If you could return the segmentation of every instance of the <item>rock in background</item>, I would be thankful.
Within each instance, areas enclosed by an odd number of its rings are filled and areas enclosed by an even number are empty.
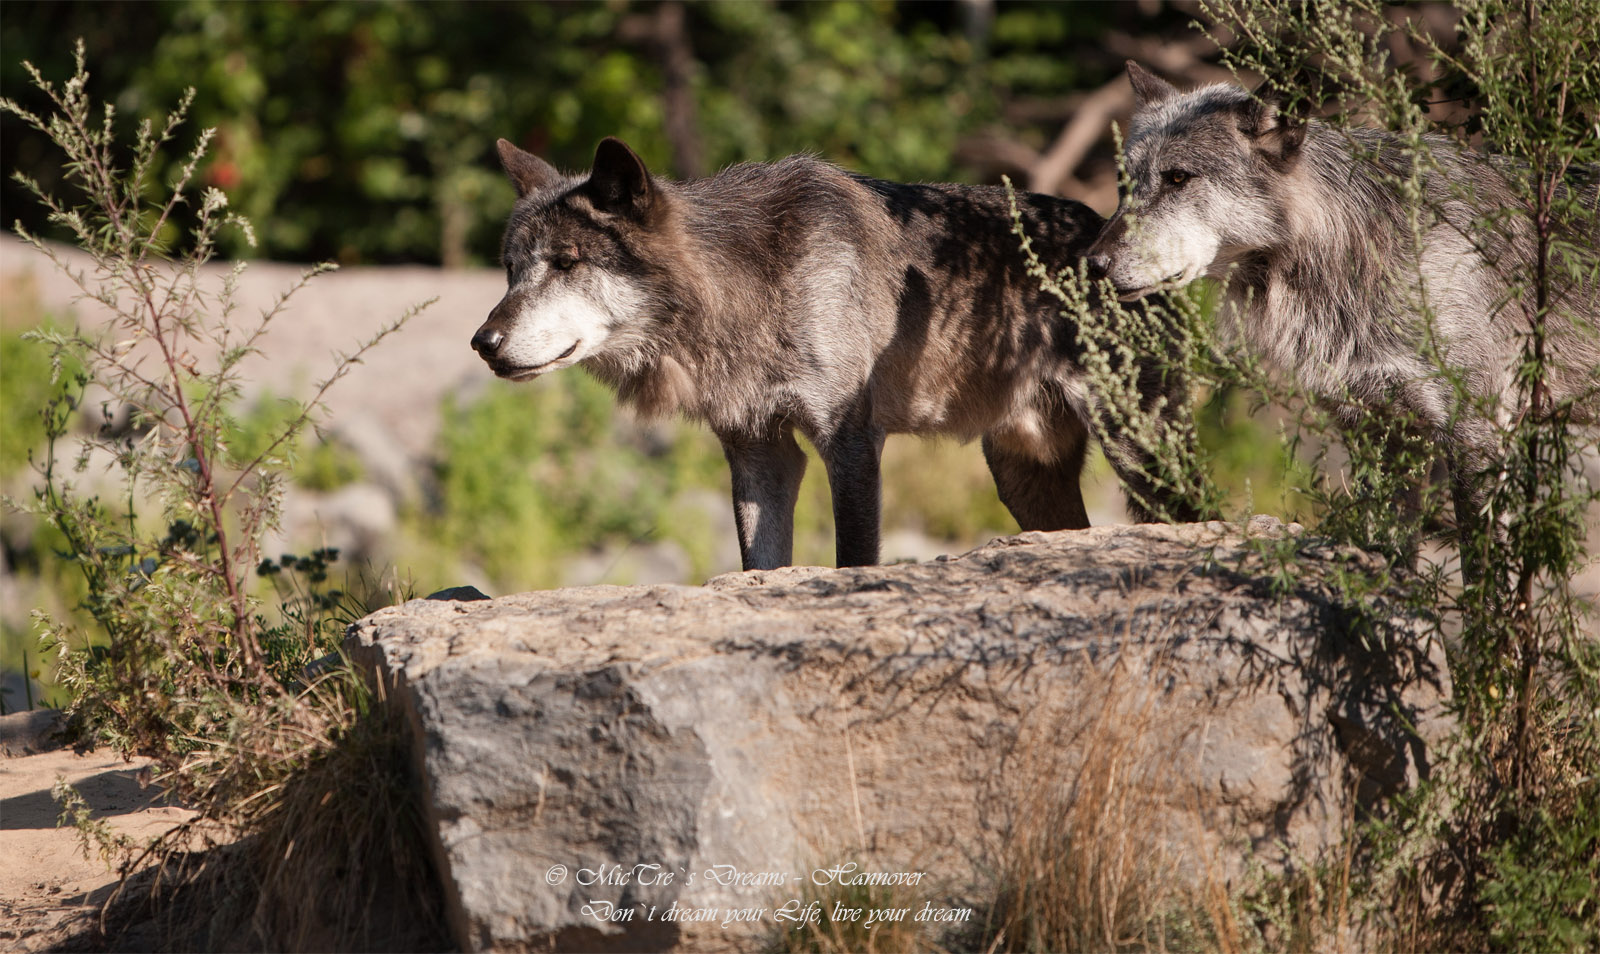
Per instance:
[[[1336,843],[1357,803],[1404,786],[1428,769],[1427,741],[1440,737],[1447,686],[1442,651],[1384,604],[1344,608],[1311,579],[1355,554],[1330,552],[1307,562],[1282,592],[1235,527],[1214,525],[1117,527],[1015,537],[932,563],[838,570],[805,568],[723,575],[704,586],[584,587],[471,602],[414,601],[373,614],[351,628],[350,648],[381,673],[410,717],[454,933],[464,949],[744,950],[788,926],[838,864],[879,872],[921,872],[914,906],[983,909],[1031,830],[1053,837],[1095,813],[1119,812],[1096,838],[1120,838],[1125,855],[1163,877],[1234,880],[1248,863],[1281,871]],[[1285,528],[1259,517],[1251,533],[1280,540]],[[760,909],[760,918],[723,925],[730,911]]]

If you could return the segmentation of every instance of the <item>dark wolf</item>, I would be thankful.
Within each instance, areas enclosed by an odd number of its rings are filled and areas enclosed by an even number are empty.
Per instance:
[[[1515,203],[1504,164],[1462,151],[1442,137],[1429,137],[1435,166],[1422,175],[1428,216],[1419,244],[1407,218],[1413,210],[1400,188],[1413,167],[1399,137],[1378,130],[1334,128],[1286,110],[1275,100],[1224,83],[1183,92],[1131,62],[1127,66],[1138,104],[1125,145],[1131,188],[1089,254],[1091,273],[1109,278],[1121,299],[1130,300],[1209,276],[1227,280],[1226,290],[1247,343],[1339,410],[1350,425],[1397,408],[1447,451],[1458,511],[1482,501],[1477,475],[1498,459],[1500,427],[1526,408],[1515,376],[1523,340],[1535,317],[1534,297],[1515,292],[1535,271],[1535,239],[1524,215],[1500,215]],[[1596,337],[1597,287],[1591,278],[1561,287],[1548,326],[1552,398],[1576,400],[1579,422],[1593,422],[1600,350]],[[1578,193],[1590,216],[1576,239],[1592,258],[1596,237],[1595,184],[1592,177]],[[1440,362],[1463,382],[1470,398],[1464,406]],[[1485,211],[1496,216],[1494,228],[1484,229]]]
[[[608,138],[599,144],[590,173],[571,177],[501,139],[499,156],[519,195],[502,240],[509,290],[472,338],[472,345],[498,376],[518,381],[579,363],[644,414],[680,413],[706,423],[720,440],[731,469],[733,500],[744,568],[771,568],[791,562],[793,510],[807,459],[793,436],[797,430],[818,449],[831,485],[839,565],[875,564],[879,554],[880,452],[887,433],[979,437],[1002,500],[1023,529],[1054,530],[1089,526],[1079,486],[1092,410],[1077,363],[1076,331],[1027,273],[1002,188],[901,184],[858,176],[808,157],[735,166],[705,180],[671,181],[655,177],[624,143]],[[1049,267],[1075,266],[1103,221],[1081,203],[1022,193],[1016,197],[1024,225]],[[1147,501],[1160,496],[1136,470],[1124,475]],[[1168,515],[1185,516],[1182,502],[1173,502]]]

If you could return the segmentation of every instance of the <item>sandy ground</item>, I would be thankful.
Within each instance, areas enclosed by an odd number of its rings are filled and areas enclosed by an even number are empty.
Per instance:
[[[46,725],[48,713],[34,712],[0,717],[0,737],[6,753],[0,755],[0,950],[45,950],[60,942],[63,928],[95,916],[119,879],[98,857],[85,858],[76,829],[55,827],[59,809],[50,792],[59,777],[76,786],[96,817],[105,820],[114,831],[140,841],[160,835],[193,815],[188,810],[161,803],[154,789],[141,788],[138,778],[145,761],[128,762],[104,748],[83,755],[48,742]]]

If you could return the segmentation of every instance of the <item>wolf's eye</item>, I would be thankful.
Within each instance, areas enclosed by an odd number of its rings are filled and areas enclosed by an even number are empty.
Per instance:
[[[568,251],[562,251],[553,255],[550,260],[551,265],[556,269],[562,271],[570,270],[578,261],[577,256]]]
[[[1191,178],[1191,174],[1185,171],[1176,169],[1163,172],[1163,177],[1167,183],[1174,187],[1181,187]]]

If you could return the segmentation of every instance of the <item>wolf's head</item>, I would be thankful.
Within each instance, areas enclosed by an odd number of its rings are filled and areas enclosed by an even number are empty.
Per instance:
[[[1203,275],[1221,276],[1228,265],[1272,244],[1282,232],[1282,206],[1276,185],[1297,163],[1307,127],[1303,116],[1282,110],[1277,101],[1227,84],[1212,85],[1184,93],[1130,61],[1128,68],[1137,106],[1124,147],[1131,186],[1123,196],[1116,212],[1087,254],[1091,272],[1110,278],[1124,301],[1186,284]]]
[[[547,163],[503,139],[497,141],[501,163],[517,189],[518,199],[503,236],[502,257],[508,280],[508,292],[471,339],[472,346],[499,377],[523,381],[636,343],[656,300],[647,283],[650,270],[640,258],[665,199],[640,158],[620,140],[608,137],[598,145],[588,177],[566,177]]]

